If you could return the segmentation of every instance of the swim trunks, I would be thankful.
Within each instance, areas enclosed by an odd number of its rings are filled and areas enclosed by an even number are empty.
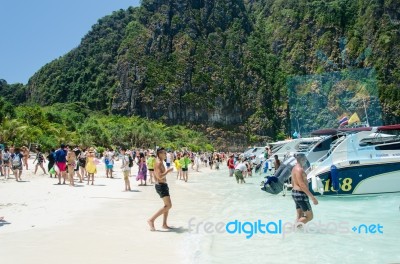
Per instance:
[[[155,188],[160,197],[161,198],[165,197],[170,196],[169,191],[169,189],[168,184],[164,183],[158,183],[160,184],[155,184]]]
[[[20,165],[14,165],[12,166],[12,170],[16,171],[17,170],[22,171],[23,169],[22,164]]]
[[[66,171],[67,167],[66,169],[67,165],[66,167],[66,162],[56,162],[57,167],[59,168],[60,172],[62,172]]]
[[[239,180],[244,180],[242,171],[240,170],[235,170],[234,173],[236,179],[239,183]]]
[[[301,191],[296,190],[292,190],[292,197],[295,203],[296,207],[296,209],[300,209],[304,212],[308,211],[312,211],[311,205],[310,205],[308,196],[303,192]]]

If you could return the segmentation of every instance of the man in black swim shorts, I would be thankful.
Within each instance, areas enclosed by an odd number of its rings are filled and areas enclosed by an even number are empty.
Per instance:
[[[311,206],[309,202],[309,196],[315,205],[319,204],[317,200],[309,190],[308,187],[307,177],[304,171],[303,166],[308,162],[304,154],[296,154],[295,157],[298,163],[293,167],[292,172],[292,183],[293,187],[292,192],[292,197],[294,201],[296,206],[297,216],[297,222],[305,224],[313,219],[313,214]]]
[[[169,191],[169,189],[168,184],[164,183],[156,183],[155,186],[155,188],[160,197],[160,198],[164,198],[165,197],[170,196]]]
[[[166,158],[166,152],[164,148],[159,148],[156,153],[157,157],[154,168],[155,186],[156,191],[163,200],[164,206],[160,209],[147,221],[150,227],[150,231],[156,231],[154,223],[159,216],[163,215],[163,223],[162,227],[165,229],[171,229],[167,224],[168,215],[172,205],[170,197],[169,190],[166,180],[166,176],[169,172],[173,171],[173,168],[166,169],[164,165],[164,161]]]

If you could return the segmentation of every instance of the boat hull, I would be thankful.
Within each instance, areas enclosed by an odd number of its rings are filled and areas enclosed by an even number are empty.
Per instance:
[[[370,194],[387,193],[400,192],[400,162],[393,163],[388,163],[365,165],[358,165],[338,168],[339,174],[339,190],[334,190],[332,186],[332,182],[329,171],[321,173],[319,176],[324,186],[324,195],[351,195]],[[315,195],[320,195],[320,192],[313,192],[310,184],[310,190]]]

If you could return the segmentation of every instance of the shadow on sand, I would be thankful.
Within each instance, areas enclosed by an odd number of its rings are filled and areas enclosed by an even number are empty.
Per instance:
[[[172,233],[170,232],[174,233],[181,234],[185,233],[189,231],[189,229],[182,227],[171,227],[170,229],[166,229],[158,230],[157,228],[156,232],[167,233]]]
[[[11,223],[3,219],[1,219],[0,222],[0,227],[2,227],[2,226],[11,224]]]

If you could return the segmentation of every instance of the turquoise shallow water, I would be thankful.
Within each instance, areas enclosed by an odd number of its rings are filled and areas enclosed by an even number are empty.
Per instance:
[[[386,194],[370,196],[340,197],[319,197],[319,205],[313,206],[314,216],[312,223],[319,225],[306,227],[303,231],[282,234],[254,234],[252,238],[246,239],[246,234],[229,234],[225,231],[220,232],[211,226],[220,222],[223,230],[229,221],[253,222],[260,219],[263,223],[274,222],[293,222],[295,218],[295,207],[290,195],[285,197],[281,195],[274,196],[260,191],[259,183],[263,178],[258,175],[246,179],[246,184],[238,185],[234,179],[227,176],[227,169],[223,169],[207,177],[191,177],[191,194],[198,197],[194,207],[188,213],[192,226],[187,225],[191,231],[186,233],[183,246],[186,260],[191,263],[287,263],[291,262],[304,263],[400,263],[399,241],[400,233],[400,194]],[[365,233],[365,229],[361,226],[361,234],[350,229],[364,224],[370,228],[375,234]],[[383,227],[379,228],[383,233],[377,231],[378,224]],[[209,222],[205,231],[204,222]],[[269,230],[274,231],[271,224]],[[246,226],[246,230],[250,230],[250,226]]]

